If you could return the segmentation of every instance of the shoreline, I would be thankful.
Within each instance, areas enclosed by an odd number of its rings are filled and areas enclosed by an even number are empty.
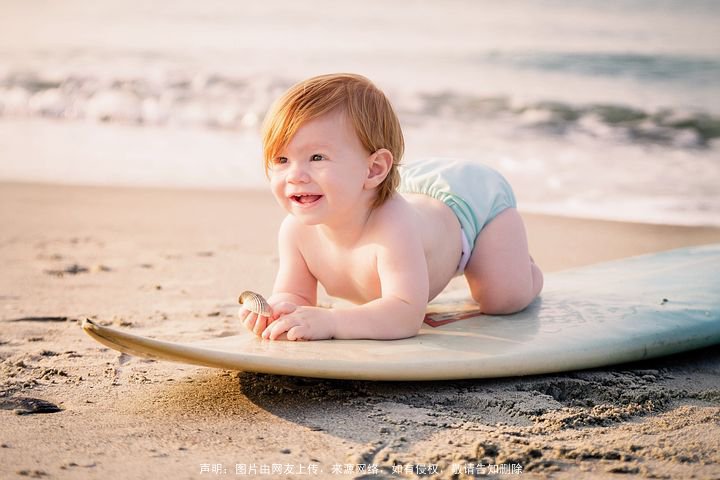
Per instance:
[[[551,272],[604,261],[683,247],[720,242],[720,226],[705,225],[695,226],[624,221],[528,212],[518,209],[525,222],[531,252],[544,271]],[[218,232],[226,236],[232,227],[223,223],[236,217],[240,211],[266,235],[274,235],[284,215],[266,188],[189,187],[106,186],[4,181],[0,179],[0,196],[8,207],[15,202],[14,208],[21,210],[17,195],[36,195],[48,202],[70,202],[67,208],[85,211],[89,216],[98,212],[92,206],[79,203],[83,198],[89,199],[98,195],[122,212],[122,202],[129,202],[128,209],[142,208],[142,205],[130,205],[134,202],[156,201],[155,208],[145,212],[148,217],[153,216],[158,223],[173,216],[173,212],[182,211],[205,200],[214,208],[204,220],[204,226],[209,226],[211,220],[217,221]],[[246,200],[254,205],[252,210],[240,207]],[[171,229],[179,227],[178,222],[162,225]],[[242,221],[238,221],[237,229],[241,231]],[[267,220],[264,225],[257,222],[261,219]],[[174,210],[171,203],[178,204]]]

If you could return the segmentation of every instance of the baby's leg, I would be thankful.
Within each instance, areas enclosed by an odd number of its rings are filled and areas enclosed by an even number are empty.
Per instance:
[[[466,268],[465,274],[474,300],[479,303],[482,311],[488,314],[508,314],[523,310],[539,294],[543,285],[543,274],[530,258],[524,224],[516,209],[509,208],[503,211],[484,227],[477,237],[472,255]]]

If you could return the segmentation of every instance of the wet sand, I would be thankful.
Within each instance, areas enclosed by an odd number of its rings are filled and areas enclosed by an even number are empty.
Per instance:
[[[0,183],[0,301],[0,478],[174,478],[235,477],[400,478],[438,471],[436,478],[471,478],[522,465],[522,478],[618,477],[625,478],[716,478],[720,476],[720,354],[712,348],[645,362],[572,373],[508,379],[417,383],[332,381],[231,372],[138,359],[101,347],[80,331],[79,320],[88,318],[140,334],[185,341],[237,334],[243,328],[234,320],[236,295],[243,289],[270,292],[277,264],[275,237],[282,213],[267,192],[101,188]],[[720,241],[720,229],[631,224],[525,214],[533,257],[546,272],[672,248]],[[458,279],[449,288],[464,288]]]

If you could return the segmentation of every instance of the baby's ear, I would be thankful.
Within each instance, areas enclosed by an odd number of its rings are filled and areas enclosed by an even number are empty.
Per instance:
[[[368,158],[368,175],[365,182],[365,189],[372,189],[380,185],[387,176],[391,169],[393,164],[393,154],[388,150],[383,148],[376,151]]]

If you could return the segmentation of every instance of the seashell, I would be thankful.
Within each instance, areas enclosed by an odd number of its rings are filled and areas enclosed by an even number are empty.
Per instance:
[[[244,291],[239,297],[239,303],[249,310],[263,316],[271,316],[271,309],[265,298],[261,295],[251,291]]]

